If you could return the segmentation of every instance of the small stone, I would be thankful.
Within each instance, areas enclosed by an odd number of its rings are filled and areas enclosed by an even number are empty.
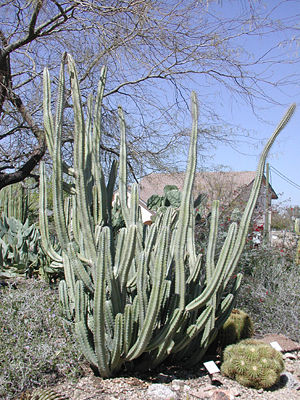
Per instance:
[[[300,382],[294,375],[289,372],[285,371],[282,375],[281,373],[280,381],[284,383],[285,387],[289,388],[290,389],[294,389],[300,386]]]
[[[216,390],[213,394],[211,398],[213,400],[232,400],[234,399],[234,395],[229,391],[220,390]]]
[[[297,360],[297,356],[295,354],[289,353],[285,353],[283,356],[284,359]]]
[[[257,393],[262,394],[264,391],[264,389],[260,388],[262,389],[257,390]]]
[[[159,373],[157,376],[157,377],[159,380],[160,381],[164,383],[167,383],[171,381],[173,377],[173,376],[162,373]]]
[[[168,386],[161,384],[153,384],[148,387],[147,392],[147,396],[152,400],[175,400],[177,399],[177,395],[175,391],[171,390]]]

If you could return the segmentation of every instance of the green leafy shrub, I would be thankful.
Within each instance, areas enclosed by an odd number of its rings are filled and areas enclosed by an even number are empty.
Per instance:
[[[279,381],[280,375],[284,368],[284,363],[281,353],[274,349],[269,345],[257,340],[251,339],[247,339],[238,343],[226,347],[224,354],[224,358],[221,367],[221,372],[225,375],[245,386],[259,389],[261,388],[266,389],[271,387]]]
[[[66,325],[61,316],[61,312],[58,302],[58,294],[56,289],[51,289],[43,282],[32,279],[23,280],[17,279],[16,287],[9,284],[6,288],[0,288],[0,302],[1,306],[0,321],[0,366],[0,398],[8,400],[14,398],[22,392],[29,391],[37,386],[45,386],[53,384],[60,379],[75,378],[82,373],[80,366],[81,358],[77,346],[72,338],[70,326]]]

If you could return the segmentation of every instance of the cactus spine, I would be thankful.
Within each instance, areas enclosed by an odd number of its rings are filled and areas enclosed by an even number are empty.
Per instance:
[[[232,223],[218,260],[215,260],[218,214],[218,202],[214,202],[210,240],[206,265],[206,277],[202,279],[201,255],[196,254],[193,238],[192,209],[192,189],[196,165],[197,126],[198,114],[196,94],[192,92],[192,118],[193,122],[186,176],[179,210],[169,207],[165,213],[158,216],[152,226],[143,226],[139,207],[137,185],[132,186],[130,206],[127,199],[126,126],[122,109],[119,108],[121,135],[120,152],[119,191],[121,207],[126,226],[118,231],[114,239],[111,223],[111,202],[117,165],[112,166],[109,183],[105,184],[104,176],[99,159],[99,145],[101,138],[101,108],[106,72],[102,70],[94,111],[90,99],[88,103],[88,117],[85,123],[75,65],[71,55],[63,55],[67,60],[71,84],[75,125],[74,136],[74,169],[62,162],[61,149],[61,136],[63,115],[64,69],[63,64],[61,69],[57,113],[54,124],[50,106],[50,80],[47,69],[44,74],[44,118],[49,150],[53,160],[53,177],[54,211],[57,233],[63,253],[65,280],[60,283],[61,302],[67,311],[65,316],[74,321],[76,334],[85,356],[92,366],[104,377],[112,376],[126,363],[152,368],[169,357],[194,363],[198,362],[233,308],[233,302],[242,280],[239,274],[232,287],[227,284],[237,263],[246,238],[248,226],[261,184],[263,167],[268,150],[280,130],[292,114],[294,106],[289,109],[280,128],[276,130],[262,155],[255,184],[240,227]],[[71,220],[68,224],[63,205],[63,180],[66,173],[71,181],[73,211]],[[45,209],[45,187],[41,185],[41,203]],[[45,179],[43,164],[41,164],[41,180]],[[46,231],[42,240],[49,241]],[[46,218],[45,213],[41,212],[40,219]],[[229,293],[224,297],[225,288]],[[42,224],[47,227],[45,219]],[[52,254],[51,247],[46,245]]]
[[[252,387],[258,389],[265,389],[269,388],[278,382],[280,378],[280,374],[284,368],[284,363],[281,353],[277,351],[267,344],[258,340],[246,339],[237,344],[227,346],[224,352],[224,361],[221,367],[221,372],[231,378],[236,380],[241,384],[248,387]]]

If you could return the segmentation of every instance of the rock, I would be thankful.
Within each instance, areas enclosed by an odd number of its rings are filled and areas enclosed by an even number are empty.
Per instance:
[[[234,396],[230,391],[226,390],[215,390],[211,398],[213,400],[233,400],[234,398]]]
[[[283,383],[286,388],[291,389],[298,389],[300,386],[300,382],[294,375],[289,372],[285,371],[285,372],[281,374],[280,381],[281,382]]]
[[[172,390],[167,386],[162,384],[153,384],[148,387],[147,392],[147,396],[152,400],[175,400],[178,398],[176,392]]]
[[[288,359],[293,360],[297,360],[297,356],[295,354],[289,353],[285,353],[283,356],[283,357],[285,360]]]

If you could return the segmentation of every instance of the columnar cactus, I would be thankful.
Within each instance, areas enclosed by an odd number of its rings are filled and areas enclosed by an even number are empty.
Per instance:
[[[224,352],[224,360],[220,371],[227,376],[238,381],[242,385],[259,389],[265,389],[269,388],[278,382],[280,378],[280,375],[284,368],[283,358],[280,352],[274,349],[269,345],[258,340],[250,339],[246,339],[237,344],[227,346]]]
[[[7,187],[1,190],[0,195],[0,201],[2,214],[8,218],[13,217],[19,220],[24,224],[28,216],[29,208],[29,190],[20,184],[15,184]]]
[[[65,280],[60,283],[60,298],[67,318],[74,321],[75,332],[84,354],[94,370],[104,377],[112,376],[125,364],[148,368],[154,367],[170,356],[190,364],[198,362],[230,313],[241,282],[240,273],[234,280],[230,279],[236,267],[246,239],[249,223],[257,198],[262,179],[264,164],[268,151],[278,133],[288,121],[294,110],[292,106],[267,144],[260,161],[254,186],[239,227],[233,222],[217,261],[215,255],[216,240],[218,227],[219,201],[213,203],[209,244],[206,257],[206,264],[202,267],[202,255],[195,252],[193,224],[192,189],[196,165],[198,107],[195,93],[192,93],[192,116],[193,122],[186,176],[179,210],[169,207],[150,227],[142,224],[137,185],[132,185],[130,205],[127,198],[126,141],[126,125],[122,111],[119,107],[121,141],[120,147],[119,196],[125,224],[113,238],[111,222],[111,203],[116,173],[116,165],[114,164],[107,184],[100,164],[99,146],[101,138],[101,106],[107,69],[102,70],[95,107],[89,99],[86,117],[82,105],[76,69],[72,57],[65,54],[69,70],[74,116],[74,167],[69,167],[62,161],[61,138],[63,123],[65,74],[63,62],[61,67],[56,115],[55,120],[51,113],[50,77],[48,71],[44,71],[44,123],[49,151],[53,161],[53,190],[54,218],[62,254],[57,254],[48,241],[46,214],[45,187],[41,185],[40,199],[41,205],[40,219],[45,245],[50,255],[64,266]],[[64,206],[63,195],[64,187],[71,193],[72,210],[69,217]],[[41,182],[45,182],[44,167],[41,163]],[[64,183],[64,176],[68,177],[68,187]]]

